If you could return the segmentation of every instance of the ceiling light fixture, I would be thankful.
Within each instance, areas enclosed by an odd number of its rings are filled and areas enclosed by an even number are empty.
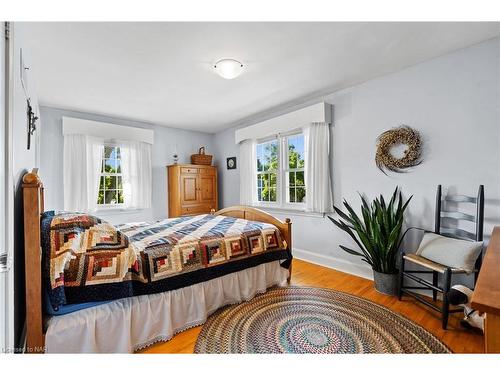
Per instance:
[[[243,71],[243,64],[237,60],[231,59],[221,59],[215,63],[214,68],[217,73],[222,77],[226,79],[233,79],[239,76]]]

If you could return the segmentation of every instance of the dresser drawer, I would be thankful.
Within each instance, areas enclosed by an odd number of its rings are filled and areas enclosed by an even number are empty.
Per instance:
[[[182,168],[181,169],[181,173],[184,174],[197,174],[198,172],[198,168],[184,167]]]
[[[200,168],[200,174],[205,175],[215,175],[215,168]]]
[[[183,206],[181,208],[181,215],[192,215],[206,213],[210,213],[211,209],[216,207],[214,206],[216,205],[207,204],[202,204],[204,205]]]

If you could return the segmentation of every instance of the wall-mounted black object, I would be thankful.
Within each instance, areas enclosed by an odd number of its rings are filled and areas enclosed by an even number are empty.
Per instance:
[[[36,122],[38,118],[33,111],[33,109],[30,102],[30,99],[27,99],[27,149],[30,150],[31,144],[31,137],[36,129]]]
[[[227,169],[235,169],[237,168],[236,157],[231,157],[227,158]]]

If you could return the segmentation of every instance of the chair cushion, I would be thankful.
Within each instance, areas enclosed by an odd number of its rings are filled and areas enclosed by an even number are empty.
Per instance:
[[[474,271],[475,262],[482,250],[483,242],[477,242],[455,239],[432,233],[426,233],[423,238],[415,254],[437,263],[453,268],[461,269],[468,273],[470,273]]]

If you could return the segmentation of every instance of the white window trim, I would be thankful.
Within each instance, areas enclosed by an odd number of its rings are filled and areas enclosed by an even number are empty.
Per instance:
[[[125,203],[108,204],[101,204],[97,203],[97,211],[99,212],[119,211],[127,211]],[[117,142],[111,140],[103,141],[103,148],[101,156],[101,166],[104,159],[105,147],[121,147]],[[101,172],[99,175],[99,187],[100,185],[100,180],[102,176],[118,176],[122,177],[123,182],[123,173],[105,173]]]
[[[292,129],[300,129],[306,124],[317,122],[321,122],[332,123],[332,105],[324,102],[320,102],[309,106],[271,118],[253,125],[238,129],[235,132],[235,143],[238,144],[247,139],[259,139],[275,135],[281,133],[283,134],[288,132]]]
[[[129,212],[130,210],[126,208],[125,208],[124,204],[120,204],[112,205],[110,204],[106,205],[102,204],[104,205],[97,204],[98,207],[96,212],[105,213],[112,212],[116,211],[116,212],[120,211],[125,211]]]
[[[128,214],[136,212],[140,212],[145,209],[133,208],[127,208],[122,205],[121,203],[119,207],[115,206],[107,207],[99,207],[101,205],[98,205],[98,209],[97,209],[96,213],[104,214],[108,215],[119,214]]]
[[[287,202],[287,191],[286,176],[287,170],[285,166],[285,162],[288,157],[288,148],[286,144],[288,137],[301,134],[304,135],[303,129],[295,129],[285,133],[281,133],[268,137],[256,140],[256,144],[255,147],[260,144],[273,140],[277,140],[278,146],[278,158],[277,181],[277,198],[276,202],[259,201],[255,195],[254,198],[254,206],[258,208],[264,208],[274,210],[280,210],[300,213],[306,211],[306,203],[295,203]],[[257,186],[257,177],[258,173],[255,169],[253,172],[253,179]],[[306,198],[307,196],[307,186],[305,186],[306,192]],[[306,159],[307,155],[305,151],[304,156]],[[304,166],[304,173],[306,173],[306,169]]]
[[[304,210],[300,209],[288,208],[273,207],[269,207],[258,205],[253,205],[253,207],[260,209],[273,214],[282,215],[289,215],[298,216],[311,217],[324,218],[326,215],[326,213],[311,212]]]
[[[63,135],[68,134],[80,134],[87,135],[107,140],[114,139],[118,133],[121,140],[139,141],[152,144],[154,143],[154,130],[129,126],[119,125],[82,119],[67,117],[63,117],[62,121],[63,125]]]

